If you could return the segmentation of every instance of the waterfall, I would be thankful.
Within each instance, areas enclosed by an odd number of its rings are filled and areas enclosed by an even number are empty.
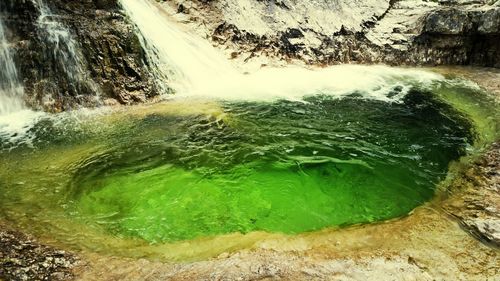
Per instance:
[[[43,114],[32,111],[25,108],[23,99],[24,91],[23,87],[18,78],[17,71],[10,50],[10,46],[7,40],[6,32],[1,16],[0,19],[0,141],[14,142],[21,140],[29,145],[30,139],[24,139],[25,136]]]
[[[17,70],[11,55],[9,42],[7,41],[5,28],[2,20],[0,16],[0,116],[10,114],[22,110],[24,106],[22,101],[23,93],[23,88],[18,79]]]
[[[153,66],[153,71],[156,72],[155,76],[159,77],[162,83],[166,83],[168,77],[169,85],[178,92],[192,91],[198,87],[202,87],[212,81],[216,81],[234,71],[224,55],[214,48],[205,40],[196,36],[192,35],[185,31],[169,18],[167,14],[151,1],[137,0],[120,0],[121,4],[126,13],[136,25],[140,33],[141,42],[148,58],[148,63]]]
[[[119,0],[125,12],[136,26],[149,62],[161,83],[168,83],[175,91],[177,96],[199,96],[220,99],[234,99],[257,100],[281,99],[300,100],[306,95],[323,94],[341,97],[355,92],[368,98],[386,101],[399,101],[413,85],[417,84],[421,87],[441,79],[440,75],[423,71],[399,69],[382,66],[366,66],[344,65],[312,69],[296,66],[262,68],[250,74],[244,74],[234,67],[226,57],[206,40],[191,33],[173,20],[171,16],[154,0]],[[399,89],[397,94],[388,94],[394,89]]]
[[[90,77],[84,57],[77,43],[72,37],[68,28],[57,19],[57,15],[53,14],[43,0],[35,0],[40,14],[37,21],[39,32],[40,40],[47,43],[46,55],[50,61],[54,62],[56,68],[61,70],[66,76],[68,84],[72,89],[73,93],[80,95],[90,91],[96,95],[96,100],[99,100],[100,90],[96,83]]]

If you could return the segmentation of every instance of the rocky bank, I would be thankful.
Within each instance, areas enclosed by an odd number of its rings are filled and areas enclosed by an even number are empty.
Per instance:
[[[482,0],[382,0],[360,1],[345,0],[327,1],[263,0],[198,0],[192,1],[175,0],[160,2],[186,16],[178,18],[195,26],[202,36],[213,39],[214,44],[227,49],[231,58],[240,58],[245,62],[264,57],[271,57],[286,61],[299,60],[311,65],[325,65],[343,63],[384,63],[394,65],[437,65],[450,64],[500,67],[500,1]]]
[[[73,268],[78,265],[79,259],[74,255],[62,250],[40,244],[34,238],[15,230],[5,223],[0,221],[0,280],[70,280],[74,278]]]
[[[173,18],[189,26],[216,46],[225,50],[228,57],[250,65],[282,64],[292,62],[313,65],[325,65],[341,63],[385,63],[395,65],[472,65],[500,67],[500,1],[494,0],[331,0],[311,1],[285,0],[158,0]],[[155,99],[165,87],[157,87],[149,69],[147,60],[133,25],[123,13],[117,0],[9,0],[0,2],[0,16],[7,26],[9,42],[13,45],[15,61],[24,84],[26,100],[31,107],[48,111],[62,111],[81,106],[93,106],[103,104],[130,104]],[[44,12],[40,6],[45,6],[50,12]],[[74,40],[71,44],[65,43],[68,39]]]
[[[460,187],[458,194],[454,195],[443,207],[450,215],[458,220],[464,229],[482,241],[496,248],[500,248],[500,147],[500,143],[494,143],[486,154],[467,169],[464,173],[462,177],[456,179],[455,185]]]

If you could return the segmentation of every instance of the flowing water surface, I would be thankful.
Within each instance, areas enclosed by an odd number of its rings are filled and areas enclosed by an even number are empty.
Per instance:
[[[37,119],[25,138],[14,135],[0,135],[2,148],[0,155],[0,215],[27,230],[76,248],[128,252],[122,241],[131,241],[144,254],[146,245],[169,245],[235,233],[247,234],[256,232],[293,234],[349,225],[374,222],[405,216],[418,206],[432,199],[440,182],[447,176],[449,164],[496,136],[499,114],[477,90],[443,80],[430,87],[408,86],[404,94],[398,84],[385,93],[387,100],[376,99],[360,90],[339,96],[322,93],[308,96],[299,101],[281,99],[256,101],[180,99],[155,105],[137,107],[124,110],[104,110],[61,114]]]
[[[337,226],[378,221],[404,215],[433,196],[435,185],[446,175],[448,163],[464,154],[466,146],[472,142],[471,124],[452,109],[419,92],[410,92],[400,105],[352,97],[333,99],[326,97],[307,98],[307,103],[288,102],[262,103],[225,103],[223,110],[229,117],[218,119],[198,115],[187,120],[153,115],[137,121],[142,132],[123,136],[106,155],[89,159],[78,169],[71,185],[69,197],[76,202],[72,210],[88,222],[100,220],[109,231],[128,236],[137,236],[150,241],[171,241],[236,232],[245,233],[258,230],[273,232],[297,233],[321,229],[328,226]]]

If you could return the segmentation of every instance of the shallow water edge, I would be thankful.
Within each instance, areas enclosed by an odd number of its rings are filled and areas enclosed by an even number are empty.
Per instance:
[[[467,275],[470,279],[494,276],[494,264],[498,257],[498,252],[482,244],[464,232],[441,206],[446,205],[449,200],[456,200],[463,190],[463,186],[454,189],[444,185],[443,190],[453,190],[450,194],[445,193],[421,207],[405,218],[372,225],[358,226],[340,230],[327,230],[294,236],[270,235],[263,233],[254,233],[246,236],[236,235],[228,235],[214,240],[197,242],[195,248],[199,250],[196,254],[192,252],[193,246],[190,242],[180,244],[177,251],[167,250],[173,255],[185,252],[186,258],[192,254],[199,255],[197,260],[205,260],[217,253],[223,252],[217,258],[193,263],[180,262],[166,263],[107,256],[87,251],[78,252],[91,265],[77,270],[80,278],[90,280],[100,275],[112,278],[118,276],[126,276],[130,279],[143,277],[148,274],[152,274],[151,280],[169,277],[175,280],[194,278],[202,278],[215,269],[225,276],[239,277],[278,276],[299,279],[308,276],[326,276],[333,273],[361,276],[374,273],[383,278],[390,268],[398,268],[400,276],[414,276],[424,280],[441,276],[446,272],[446,277],[455,276],[459,279]],[[457,178],[471,163],[467,161],[455,171]],[[59,244],[51,238],[40,235],[41,240],[57,246]],[[475,260],[456,258],[458,253],[462,256],[474,256]],[[484,147],[477,152],[481,154],[488,150],[489,145],[485,142]],[[233,247],[226,242],[239,240],[238,246]],[[300,272],[295,269],[299,264],[306,269]],[[490,269],[478,265],[481,263],[491,265]],[[481,272],[476,271],[479,267],[484,268]]]

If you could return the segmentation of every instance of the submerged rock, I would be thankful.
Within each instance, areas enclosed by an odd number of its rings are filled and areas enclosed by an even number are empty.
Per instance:
[[[74,278],[73,269],[78,263],[78,259],[74,255],[62,250],[58,250],[48,246],[42,245],[32,238],[20,232],[11,229],[0,221],[0,280],[70,280]]]

